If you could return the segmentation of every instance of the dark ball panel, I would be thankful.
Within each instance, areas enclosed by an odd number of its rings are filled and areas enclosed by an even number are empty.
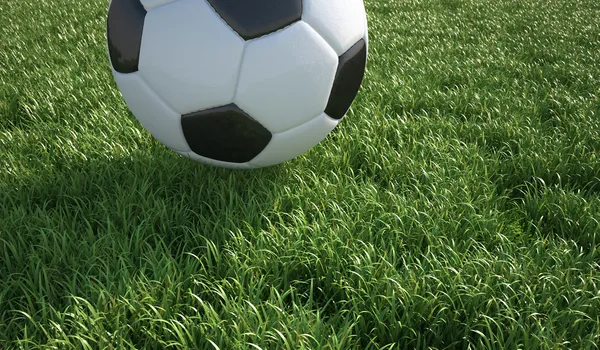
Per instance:
[[[366,67],[367,53],[366,42],[362,38],[361,40],[341,56],[340,56],[338,68],[329,100],[325,111],[327,115],[335,119],[341,119],[347,112],[355,99],[363,80]]]
[[[118,72],[123,73],[132,73],[137,71],[145,16],[147,12],[142,5],[139,0],[113,0],[108,11],[107,28],[107,38],[109,54],[113,68]]]
[[[211,159],[234,163],[243,163],[249,161],[255,157],[265,148],[272,138],[272,134],[259,123],[233,104],[215,108],[183,115],[181,121],[184,135],[192,151],[201,156]]]
[[[302,0],[207,0],[213,8],[243,39],[248,40],[265,35],[285,27],[301,19],[302,9]]]

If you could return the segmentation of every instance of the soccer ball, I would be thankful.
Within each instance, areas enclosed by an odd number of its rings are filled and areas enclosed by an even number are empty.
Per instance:
[[[363,0],[112,0],[109,6],[107,22],[107,47],[114,79],[128,107],[140,123],[159,141],[177,153],[210,165],[233,168],[257,168],[275,165],[294,158],[315,146],[331,132],[347,112],[355,98],[363,80],[367,58],[367,20]]]

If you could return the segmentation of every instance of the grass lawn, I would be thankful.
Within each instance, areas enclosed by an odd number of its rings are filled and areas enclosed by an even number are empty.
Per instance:
[[[301,157],[272,168],[249,171],[219,169],[186,160],[155,141],[130,114],[111,77],[105,43],[105,28],[108,0],[0,0],[0,29],[0,349],[67,348],[323,349],[488,348],[531,349],[598,348],[600,331],[600,2],[596,0],[366,0],[371,29],[369,67],[362,90],[347,117],[326,140]]]

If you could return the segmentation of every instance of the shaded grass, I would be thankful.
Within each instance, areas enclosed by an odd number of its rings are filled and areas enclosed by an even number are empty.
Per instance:
[[[104,41],[106,1],[88,0],[75,5],[64,0],[5,1],[0,8],[0,139],[0,347],[11,348],[263,348],[313,349],[472,348],[596,348],[600,340],[598,241],[600,152],[600,55],[600,5],[595,1],[401,1],[367,0],[370,23],[370,60],[366,81],[350,114],[327,140],[303,156],[277,167],[247,172],[212,168],[182,159],[153,140],[130,115],[110,77]]]

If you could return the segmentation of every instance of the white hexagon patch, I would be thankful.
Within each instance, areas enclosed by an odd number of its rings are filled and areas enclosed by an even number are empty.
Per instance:
[[[178,0],[167,5],[154,8],[146,15],[139,60],[139,71],[151,87],[175,110],[181,114],[185,114],[230,103],[234,96],[239,68],[244,48],[244,42],[213,10],[205,1],[189,0]]]
[[[132,113],[141,124],[147,130],[159,141],[168,147],[175,150],[186,152],[190,150],[183,133],[180,120],[181,116],[166,105],[147,85],[142,79],[138,76],[139,72],[127,74],[119,73],[113,70],[113,75],[125,102],[126,102]]]
[[[176,0],[140,0],[140,1],[145,9],[147,10],[145,11],[149,11],[152,9],[156,7],[161,6],[165,4]]]
[[[303,11],[302,20],[307,23],[319,33],[334,49],[339,57],[358,41],[365,36],[365,21],[366,15],[363,0],[303,0]]]
[[[242,64],[238,86],[234,102],[243,110],[254,118],[273,133],[281,132],[300,125],[318,116],[325,109],[337,70],[338,56],[325,40],[307,24],[303,22],[298,22],[280,31],[248,42]]]

